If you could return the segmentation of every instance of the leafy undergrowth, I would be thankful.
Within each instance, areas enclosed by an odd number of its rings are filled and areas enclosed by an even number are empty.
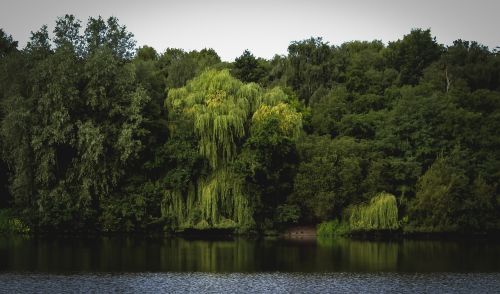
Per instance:
[[[7,233],[26,234],[30,233],[30,228],[18,218],[13,217],[10,211],[6,209],[2,209],[1,211],[0,209],[0,234],[3,233]]]

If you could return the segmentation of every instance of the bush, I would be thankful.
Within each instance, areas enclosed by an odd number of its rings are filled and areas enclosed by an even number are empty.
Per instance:
[[[196,229],[201,230],[205,230],[210,228],[210,227],[209,223],[205,220],[202,220],[198,222],[194,227]]]
[[[218,223],[214,225],[214,228],[223,229],[234,229],[238,227],[238,224],[232,220],[231,219],[223,218],[222,219],[219,223]]]
[[[317,233],[318,237],[329,237],[347,235],[345,234],[349,233],[349,229],[348,225],[344,222],[339,222],[337,219],[329,221],[320,223],[317,227]]]
[[[349,221],[349,226],[352,231],[390,230],[395,230],[399,228],[397,202],[394,195],[386,193],[380,193],[372,198],[368,204],[362,204],[353,206],[348,209]]]
[[[4,210],[0,210],[0,233],[8,233],[23,234],[27,234],[30,232],[30,228],[19,219],[12,216],[9,210],[5,209]]]
[[[298,205],[288,204],[278,205],[277,209],[276,222],[283,225],[294,224],[298,223],[300,216],[300,209]]]

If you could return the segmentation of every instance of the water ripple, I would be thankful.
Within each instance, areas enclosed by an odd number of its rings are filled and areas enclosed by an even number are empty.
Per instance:
[[[8,273],[0,274],[0,293],[389,293],[500,293],[500,273],[431,273],[419,274],[397,273],[325,273],[321,274],[299,273],[278,273],[231,273],[227,274],[213,273],[157,273],[91,274],[59,275],[31,273]]]

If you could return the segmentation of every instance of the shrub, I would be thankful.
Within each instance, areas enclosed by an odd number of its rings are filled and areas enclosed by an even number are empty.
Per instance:
[[[233,229],[238,227],[238,224],[234,221],[230,219],[225,218],[221,218],[223,219],[218,223],[214,225],[214,228],[223,229]]]
[[[198,222],[194,227],[196,229],[201,230],[205,230],[210,228],[210,227],[209,223],[205,220],[202,220]]]
[[[380,193],[372,198],[368,204],[362,204],[353,206],[348,209],[349,221],[349,226],[352,231],[388,230],[394,230],[399,228],[397,202],[395,196],[387,193]]]
[[[298,205],[288,204],[278,205],[277,209],[276,222],[280,224],[286,225],[287,224],[297,224],[300,218],[300,209]]]
[[[9,210],[5,209],[4,210],[0,210],[0,233],[7,233],[26,234],[30,232],[30,228],[24,223],[19,219],[12,216]]]
[[[317,235],[320,237],[328,237],[339,236],[347,234],[349,232],[349,228],[347,224],[345,222],[341,222],[336,219],[329,221],[320,223],[317,227]]]

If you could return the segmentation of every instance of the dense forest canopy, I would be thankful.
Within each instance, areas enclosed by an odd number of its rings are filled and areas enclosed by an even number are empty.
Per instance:
[[[492,231],[500,228],[500,53],[472,41],[457,40],[449,47],[438,43],[429,30],[415,29],[396,41],[385,44],[379,41],[354,41],[335,46],[317,38],[291,42],[286,55],[265,60],[246,51],[233,62],[223,62],[213,49],[187,52],[173,47],[161,53],[148,46],[137,48],[132,34],[114,18],[89,18],[85,25],[70,14],[58,19],[51,35],[46,26],[34,33],[25,47],[21,49],[8,33],[0,29],[0,205],[2,217],[15,218],[15,225],[38,231],[117,231],[207,229],[218,228],[251,231],[279,230],[294,224],[314,224],[335,220],[350,225],[350,230],[466,231]]]

